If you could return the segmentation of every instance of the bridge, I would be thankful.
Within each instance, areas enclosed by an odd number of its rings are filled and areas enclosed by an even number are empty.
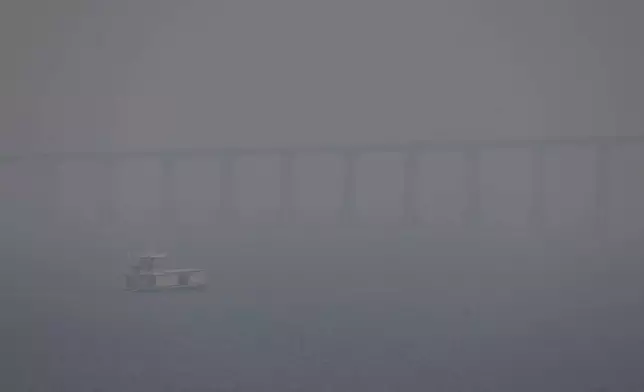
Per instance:
[[[280,223],[286,224],[297,221],[295,182],[295,167],[300,157],[324,154],[333,156],[342,163],[342,177],[341,181],[342,197],[336,216],[337,223],[350,223],[356,219],[356,199],[357,185],[356,164],[364,155],[374,153],[398,153],[403,162],[403,188],[401,225],[422,226],[424,221],[418,211],[420,194],[419,188],[420,158],[436,152],[449,152],[459,154],[466,168],[465,188],[467,205],[464,222],[467,226],[476,227],[482,216],[481,193],[482,180],[480,168],[482,154],[504,150],[515,150],[523,152],[531,157],[531,175],[532,191],[530,216],[531,224],[538,228],[543,222],[545,207],[543,191],[545,178],[544,164],[546,153],[553,148],[571,147],[592,151],[594,158],[594,209],[593,225],[599,230],[604,226],[607,202],[610,196],[610,165],[617,148],[624,146],[644,146],[644,136],[615,136],[611,137],[594,137],[529,140],[429,141],[417,141],[401,143],[340,145],[316,145],[273,148],[182,148],[158,150],[103,151],[33,153],[21,155],[6,155],[0,157],[1,165],[29,165],[42,169],[42,181],[54,187],[56,182],[56,169],[60,164],[74,162],[95,165],[97,172],[105,179],[101,182],[105,187],[104,196],[100,203],[100,214],[104,223],[108,222],[114,214],[114,201],[109,190],[112,184],[115,167],[129,162],[145,160],[156,162],[162,170],[161,193],[163,222],[170,226],[176,224],[176,168],[179,163],[197,159],[210,159],[217,162],[220,172],[218,216],[217,220],[229,224],[237,219],[238,209],[236,192],[238,179],[234,169],[241,158],[249,156],[279,156],[279,209],[277,216]]]

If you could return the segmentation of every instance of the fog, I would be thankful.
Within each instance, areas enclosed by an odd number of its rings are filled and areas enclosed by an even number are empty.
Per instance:
[[[635,2],[458,0],[414,1],[147,1],[7,0],[0,5],[0,82],[0,187],[3,329],[0,380],[7,391],[552,391],[644,391],[644,333],[642,267],[644,133],[639,16],[644,9]],[[209,287],[202,292],[140,293],[125,291],[124,275],[140,251],[169,252],[161,267],[202,268],[209,274]]]

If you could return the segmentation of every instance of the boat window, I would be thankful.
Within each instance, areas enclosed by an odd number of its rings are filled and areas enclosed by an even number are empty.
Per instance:
[[[156,284],[156,276],[152,275],[147,275],[146,277],[145,275],[144,283],[145,287],[146,287],[150,288],[155,286]]]
[[[151,271],[153,268],[153,259],[151,258],[142,258],[140,263],[141,265],[141,269],[144,271]]]

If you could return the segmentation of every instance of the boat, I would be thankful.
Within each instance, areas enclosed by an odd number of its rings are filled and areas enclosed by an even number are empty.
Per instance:
[[[157,268],[157,261],[167,258],[167,254],[144,254],[138,258],[138,262],[130,268],[130,270],[125,277],[126,281],[125,286],[127,291],[138,292],[164,291],[181,290],[198,290],[206,288],[206,275],[203,269],[190,268],[174,269],[161,269]]]

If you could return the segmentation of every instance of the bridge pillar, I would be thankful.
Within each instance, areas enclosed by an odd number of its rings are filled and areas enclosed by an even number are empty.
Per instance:
[[[481,179],[482,175],[481,166],[481,151],[476,147],[465,150],[465,158],[466,194],[467,198],[465,214],[465,223],[467,228],[475,232],[481,230],[482,218],[482,183]]]
[[[609,145],[601,144],[595,148],[595,187],[593,219],[592,225],[594,234],[600,237],[606,234],[606,230],[608,223],[608,212],[610,201],[610,181],[611,175],[610,171],[611,159],[611,149]]]
[[[224,154],[219,158],[220,176],[219,182],[220,202],[217,215],[217,220],[227,223],[232,223],[236,221],[238,217],[237,202],[237,191],[236,187],[237,185],[235,167],[237,156],[234,154]]]
[[[545,193],[546,186],[545,177],[545,157],[547,149],[543,145],[532,147],[532,155],[531,198],[531,205],[529,219],[530,228],[538,234],[542,234],[546,228],[547,216]]]
[[[116,193],[116,187],[117,183],[116,178],[116,160],[108,158],[99,162],[99,171],[102,175],[98,179],[97,189],[98,193],[97,214],[97,220],[100,226],[109,230],[113,228],[117,222]]]
[[[339,210],[339,220],[344,223],[352,223],[357,217],[357,188],[356,167],[359,154],[352,151],[341,153],[342,165],[342,197],[341,206]]]
[[[167,233],[174,233],[177,223],[177,207],[176,168],[177,164],[176,159],[169,157],[162,157],[161,161],[160,208],[161,212],[160,216],[161,222],[161,228]]]
[[[403,217],[405,224],[411,225],[415,225],[419,224],[421,220],[419,214],[418,207],[419,198],[420,160],[421,154],[416,150],[404,152],[403,177]]]
[[[28,163],[32,174],[31,178],[33,182],[29,183],[32,194],[29,203],[29,215],[27,223],[31,224],[35,223],[44,230],[37,231],[46,237],[50,237],[57,233],[61,233],[58,227],[61,222],[60,200],[61,198],[62,180],[61,176],[62,168],[61,162],[57,160],[42,159]]]
[[[296,198],[295,191],[295,162],[296,154],[289,152],[284,152],[280,154],[280,163],[279,174],[280,184],[279,197],[280,219],[282,223],[290,223],[295,217],[295,212],[296,208],[295,203]]]

